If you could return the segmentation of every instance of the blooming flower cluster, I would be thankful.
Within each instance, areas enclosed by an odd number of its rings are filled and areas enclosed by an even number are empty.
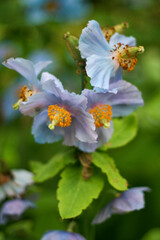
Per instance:
[[[112,117],[120,117],[128,115],[134,111],[139,106],[143,106],[143,100],[141,96],[141,92],[134,86],[126,81],[122,80],[122,69],[132,71],[137,61],[137,53],[143,51],[143,47],[135,47],[136,43],[134,37],[126,37],[116,32],[110,37],[105,38],[106,32],[105,35],[96,21],[92,20],[82,32],[79,43],[79,47],[82,58],[86,58],[86,71],[91,80],[94,89],[90,90],[84,89],[80,95],[71,93],[64,89],[61,82],[53,75],[47,72],[43,72],[39,81],[38,76],[39,74],[51,61],[39,62],[35,64],[28,60],[20,58],[11,58],[3,63],[5,66],[18,72],[28,81],[28,85],[23,86],[20,92],[19,99],[13,106],[15,109],[19,109],[22,114],[34,117],[32,132],[37,143],[52,143],[64,139],[63,144],[70,146],[75,146],[85,152],[93,152],[99,147],[108,142],[112,135],[114,128],[112,122]]]

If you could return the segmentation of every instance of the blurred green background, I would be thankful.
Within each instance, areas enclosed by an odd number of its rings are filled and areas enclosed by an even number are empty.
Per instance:
[[[11,44],[11,51],[7,52],[5,57],[20,57],[27,58],[33,51],[46,50],[53,55],[54,59],[50,72],[57,76],[68,90],[79,93],[81,85],[79,76],[76,73],[74,63],[67,51],[63,38],[63,34],[68,31],[79,37],[82,29],[86,26],[88,20],[94,19],[98,21],[101,26],[118,24],[124,21],[129,23],[129,29],[125,30],[124,34],[128,35],[133,35],[137,40],[137,45],[143,45],[145,48],[145,53],[139,57],[137,65],[133,71],[124,75],[124,79],[129,81],[137,86],[142,92],[145,103],[144,108],[139,108],[136,114],[138,119],[139,129],[138,133],[135,139],[126,146],[115,150],[110,150],[109,153],[115,159],[117,166],[124,177],[128,179],[130,187],[139,186],[148,186],[153,190],[145,195],[146,203],[145,209],[124,215],[114,216],[102,224],[93,228],[90,225],[90,221],[99,207],[99,200],[95,201],[78,219],[79,227],[77,228],[86,238],[91,231],[95,236],[95,240],[160,240],[160,47],[160,33],[159,29],[160,17],[160,1],[148,0],[98,0],[90,1],[91,7],[90,11],[84,17],[70,21],[48,21],[42,24],[36,25],[27,23],[25,19],[25,10],[18,1],[8,0],[0,1],[0,56],[4,42],[8,41],[7,50]],[[4,116],[4,98],[6,99],[8,89],[13,85],[19,74],[0,65],[0,92],[1,96],[0,103],[1,107],[0,120],[0,158],[4,159],[11,168],[21,168],[30,169],[30,162],[33,160],[44,162],[48,161],[57,151],[63,151],[64,147],[61,143],[40,145],[34,142],[31,132],[32,119],[28,117],[20,116],[10,119]],[[39,240],[45,231],[52,229],[65,229],[68,222],[61,220],[58,212],[56,196],[56,189],[59,178],[59,176],[42,184],[32,187],[31,192],[38,192],[39,196],[37,203],[38,208],[29,212],[24,216],[23,221],[8,225],[5,228],[0,226],[0,238],[10,240],[31,239]],[[107,190],[104,190],[104,195],[102,205],[103,207],[112,196],[108,196]],[[7,232],[7,238],[3,238],[3,231]]]

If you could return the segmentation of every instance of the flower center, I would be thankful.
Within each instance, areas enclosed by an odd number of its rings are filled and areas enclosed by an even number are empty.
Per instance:
[[[0,185],[2,185],[6,183],[12,179],[10,178],[12,178],[10,174],[5,174],[5,175],[1,173],[0,174]]]
[[[64,107],[61,107],[57,105],[50,105],[48,108],[48,115],[51,122],[48,127],[52,130],[56,127],[55,126],[63,127],[67,127],[71,125],[72,120],[71,115]]]
[[[53,2],[49,2],[45,4],[45,8],[48,12],[52,12],[58,8],[58,3]]]
[[[24,86],[20,91],[20,96],[19,94],[20,97],[18,101],[14,104],[13,103],[13,107],[16,111],[19,107],[19,104],[23,101],[27,102],[26,101],[28,100],[28,96],[29,97],[35,92],[27,88],[27,86]]]
[[[129,47],[128,45],[124,45],[124,44],[119,43],[116,45],[118,46],[114,45],[115,48],[112,50],[111,51],[113,54],[112,60],[116,59],[119,63],[119,64],[124,70],[128,71],[128,72],[133,70],[138,60],[137,59],[137,53],[142,53],[144,50],[144,48],[140,46],[141,47]]]
[[[96,106],[95,107],[90,109],[89,112],[89,113],[93,115],[95,121],[95,125],[97,128],[102,127],[107,128],[105,129],[109,128],[110,124],[110,122],[112,115],[112,107],[110,105],[106,104],[102,105],[100,104]]]

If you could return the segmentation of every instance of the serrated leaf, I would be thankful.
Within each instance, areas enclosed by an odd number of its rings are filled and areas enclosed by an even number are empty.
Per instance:
[[[93,200],[94,199],[98,198],[99,195],[103,187],[104,183],[103,184],[103,179],[93,171],[92,175],[89,179],[85,180],[82,176],[81,172],[83,168],[69,167],[63,171],[61,175],[62,179],[60,180],[59,185],[57,192],[57,196],[59,201],[59,208],[60,214],[63,219],[69,218],[73,218],[81,214],[82,211],[88,207]]]
[[[121,147],[124,146],[132,140],[136,136],[137,132],[137,122],[136,118],[134,114],[133,114],[129,116],[121,119],[113,119],[114,132],[109,142],[104,145],[100,148],[100,150],[105,151],[108,149]]]
[[[40,169],[41,169],[44,164],[40,163],[42,162],[35,161],[31,161],[30,164],[31,169],[33,172],[33,173],[37,174]]]
[[[93,159],[93,163],[102,170],[102,172],[106,174],[109,182],[114,188],[120,191],[124,191],[128,189],[127,188],[128,184],[126,179],[121,176],[118,169],[117,169],[113,159],[105,153],[100,152],[96,152],[92,154]]]
[[[70,150],[59,153],[55,155],[45,164],[38,165],[38,169],[35,171],[36,175],[35,174],[34,180],[37,182],[42,182],[52,177],[53,177],[61,171],[66,165],[75,163],[76,159],[75,161],[74,155],[74,151],[75,150],[71,149]],[[38,163],[35,163],[35,167],[37,164]],[[32,164],[33,166],[33,163]]]

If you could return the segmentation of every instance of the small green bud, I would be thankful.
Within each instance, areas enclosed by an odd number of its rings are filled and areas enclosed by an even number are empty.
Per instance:
[[[79,39],[76,37],[70,34],[70,32],[68,32],[64,34],[64,39],[66,43],[66,45],[68,49],[68,50],[75,61],[82,62],[84,61],[81,57],[79,49]]]
[[[144,52],[144,47],[143,46],[139,46],[137,47],[128,47],[125,49],[121,51],[121,57],[124,58],[128,58],[136,56],[138,54],[140,54]]]

